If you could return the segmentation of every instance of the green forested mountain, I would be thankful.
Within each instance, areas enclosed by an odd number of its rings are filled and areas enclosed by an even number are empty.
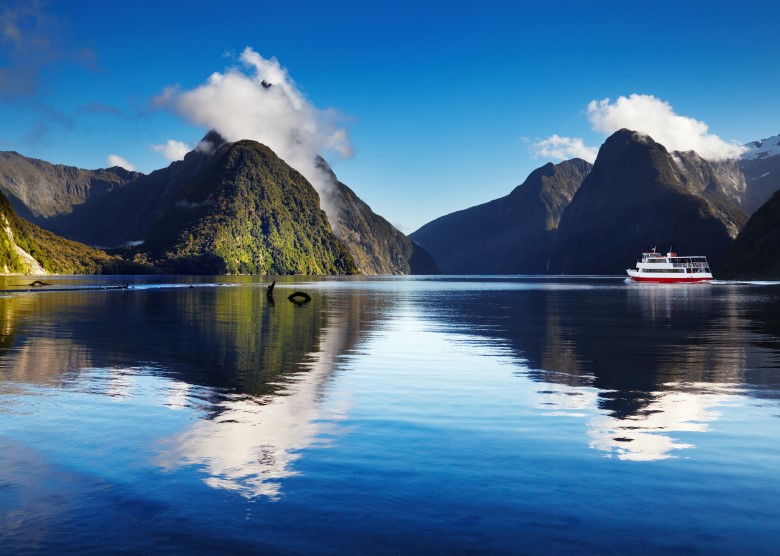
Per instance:
[[[346,246],[334,235],[324,211],[320,210],[319,195],[303,176],[280,159],[267,147],[256,142],[247,140],[222,145],[203,165],[195,175],[178,183],[146,235],[146,241],[136,249],[135,258],[148,261],[170,272],[191,273],[300,274],[345,274],[357,272],[357,268]]]
[[[35,208],[17,199],[22,211],[39,214],[36,221],[68,238],[103,248],[113,248],[115,253],[174,272],[207,273],[285,273],[322,274],[359,272],[373,274],[437,273],[432,257],[375,212],[348,187],[339,181],[322,159],[321,169],[330,175],[333,186],[327,190],[328,202],[340,210],[329,220],[320,209],[320,196],[301,175],[257,142],[242,141],[237,151],[213,130],[184,159],[149,174],[128,173],[118,168],[94,171],[58,167],[12,153],[0,161],[0,187],[9,182],[22,200],[36,198]],[[74,181],[97,184],[70,194]],[[110,187],[110,181],[128,179]]]
[[[537,274],[547,272],[550,258],[554,250],[559,221],[563,212],[591,168],[591,164],[579,159],[574,159],[555,165],[549,163],[531,173],[525,181],[506,196],[492,201],[438,218],[411,234],[412,238],[432,254],[442,272],[450,274]]]
[[[17,215],[7,197],[0,192],[0,272],[8,274],[44,274],[48,273],[65,274],[87,274],[144,272],[149,270],[140,265],[134,265],[123,260],[119,257],[109,255],[103,251],[65,239],[26,221]]]

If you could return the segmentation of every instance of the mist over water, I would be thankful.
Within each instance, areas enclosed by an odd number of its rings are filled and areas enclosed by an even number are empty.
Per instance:
[[[133,278],[128,290],[98,290],[117,278],[55,278],[49,291],[26,292],[14,277],[4,279],[0,301],[0,546],[10,553],[186,552],[361,553],[644,553],[680,551],[773,553],[780,514],[780,447],[776,440],[780,403],[780,283],[726,283],[662,286],[627,284],[621,279],[496,277],[279,278],[273,304],[266,297],[266,283],[256,278]],[[285,299],[296,289],[310,293],[312,302],[298,306]]]

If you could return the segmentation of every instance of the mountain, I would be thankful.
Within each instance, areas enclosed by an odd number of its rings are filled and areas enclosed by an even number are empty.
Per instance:
[[[25,157],[15,152],[0,152],[0,191],[6,195],[19,215],[46,228],[52,228],[50,221],[60,215],[69,215],[74,208],[94,201],[121,188],[143,175],[137,172],[131,172],[119,167],[95,170],[86,170],[74,167],[54,164],[40,160]]]
[[[555,165],[549,163],[531,173],[523,184],[519,185],[507,196],[438,218],[411,234],[412,238],[432,254],[442,272],[450,274],[535,274],[547,272],[550,257],[554,250],[559,222],[562,214],[591,168],[591,164],[579,159],[574,159]]]
[[[775,191],[780,190],[780,135],[756,141],[746,144],[747,152],[742,155],[738,162],[739,168],[746,182],[746,191],[741,204],[747,214],[752,214],[773,195]]]
[[[763,205],[754,213],[742,230],[734,243],[724,255],[715,270],[717,277],[768,278],[780,278],[780,191],[778,191]]]
[[[4,274],[27,274],[40,275],[53,273],[60,274],[89,274],[146,273],[152,269],[126,262],[119,257],[109,255],[102,251],[62,238],[27,221],[17,215],[10,201],[4,194],[0,193],[0,271]]]
[[[339,181],[324,159],[319,159],[319,164],[321,169],[328,173],[334,186],[328,193],[330,205],[336,207],[337,215],[333,224],[335,233],[347,246],[361,272],[365,274],[439,274],[439,268],[431,255],[414,241],[394,227],[385,219],[378,215],[347,186]]]
[[[215,132],[209,132],[194,150],[185,155],[184,160],[172,162],[168,167],[154,171],[147,175],[138,174],[135,179],[124,187],[114,189],[107,194],[73,207],[71,211],[53,216],[43,223],[48,229],[56,230],[66,237],[91,245],[111,248],[143,242],[152,226],[168,208],[180,189],[186,188],[190,180],[197,179],[218,146],[224,144],[225,140]]]
[[[244,196],[232,204],[224,203],[219,207],[228,211],[221,219],[220,229],[232,231],[235,244],[231,249],[227,237],[198,240],[188,247],[176,235],[180,230],[175,226],[192,226],[191,217],[202,212],[189,198],[194,195],[210,199],[209,187],[226,188],[234,178],[220,174],[217,168],[229,149],[221,149],[228,143],[217,132],[211,131],[184,159],[147,175],[127,172],[119,168],[91,171],[68,168],[60,173],[71,174],[92,187],[82,187],[79,195],[68,195],[73,182],[57,178],[57,167],[16,154],[0,159],[0,187],[10,187],[16,192],[17,204],[43,226],[74,240],[101,247],[124,248],[123,254],[144,261],[153,260],[169,269],[192,272],[250,272],[312,273],[427,274],[438,272],[431,256],[370,208],[349,188],[338,180],[323,159],[321,166],[331,176],[334,186],[328,193],[330,203],[341,208],[333,226],[326,220],[327,232],[312,224],[312,211],[319,208],[319,197],[308,182],[299,183],[300,174],[294,179],[285,181],[291,168],[278,166],[276,156],[244,156],[239,159],[252,167],[245,169],[233,164],[231,172],[245,182],[243,186],[232,184]],[[256,186],[261,190],[280,188],[286,191],[292,182],[298,189],[296,195],[283,197],[292,204],[281,207],[257,204],[249,192]],[[274,236],[257,221],[267,217],[281,226]],[[290,260],[292,251],[313,255],[314,260]],[[336,243],[346,244],[349,252],[344,259],[331,237],[335,231]],[[236,207],[243,201],[257,205],[251,214]],[[253,247],[247,233],[259,233],[260,241]],[[45,167],[48,171],[39,176],[28,168]],[[288,227],[281,222],[302,220],[301,226]],[[216,226],[217,215],[211,213],[209,226]],[[228,255],[232,248],[232,263],[216,254]],[[200,258],[194,251],[200,247],[206,249]],[[317,255],[324,234],[329,237]],[[225,195],[215,191],[215,198],[225,200]],[[146,242],[143,248],[127,248]],[[26,205],[30,198],[35,198],[37,203]],[[279,238],[290,231],[293,236]],[[271,250],[269,241],[277,247]],[[282,250],[282,243],[290,244]]]
[[[706,161],[692,157],[688,160],[689,166],[680,166],[666,149],[647,135],[623,129],[608,138],[600,149],[592,170],[574,196],[561,219],[555,256],[554,270],[567,274],[619,274],[629,267],[641,251],[654,246],[664,249],[675,242],[682,254],[706,255],[714,266],[748,218],[735,203],[729,201],[726,191],[711,179]],[[698,166],[702,173],[699,178],[689,165]]]
[[[212,155],[183,161],[182,165],[166,169],[168,181],[163,191],[156,196],[157,205],[149,208],[151,222],[143,244],[135,248],[137,259],[146,260],[170,272],[220,274],[350,274],[358,271],[353,259],[343,242],[336,237],[320,204],[318,194],[308,181],[265,146],[253,141],[244,140],[221,145]]]
[[[556,218],[554,206],[540,206],[539,176],[556,168],[551,164],[537,170],[508,196],[436,219],[410,235],[413,239],[433,254],[444,273],[621,273],[641,249],[656,246],[662,250],[675,242],[689,254],[693,250],[710,256],[711,262],[716,262],[737,235],[751,214],[780,188],[780,136],[750,143],[741,158],[721,161],[707,161],[693,151],[669,152],[650,138],[627,130],[621,130],[606,142],[607,151],[600,153],[601,169],[583,193],[564,185],[567,179],[557,180],[548,175],[546,194],[558,195],[560,211]],[[550,217],[542,224],[539,220],[546,210]],[[576,174],[569,183],[578,183]]]

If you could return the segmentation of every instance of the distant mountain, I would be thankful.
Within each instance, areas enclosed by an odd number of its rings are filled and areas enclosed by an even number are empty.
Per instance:
[[[185,155],[184,160],[172,162],[168,167],[154,171],[147,175],[140,174],[130,183],[107,194],[73,207],[72,211],[54,216],[41,223],[49,229],[60,231],[64,236],[87,244],[104,248],[113,248],[144,241],[151,227],[168,208],[180,189],[188,187],[189,181],[198,177],[218,147],[226,142],[219,134],[210,131],[194,150]]]
[[[729,278],[741,277],[748,278],[780,278],[780,191],[778,191],[763,205],[753,214],[733,244],[725,254],[715,269],[716,277]]]
[[[280,186],[279,177],[294,171],[297,180],[304,178],[275,156],[271,150],[253,141],[241,141],[242,149],[262,151],[263,156],[243,156],[231,169],[231,176],[216,178],[213,173],[233,144],[227,143],[214,131],[201,142],[222,146],[213,153],[208,149],[197,149],[185,156],[184,160],[140,179],[125,191],[94,206],[94,210],[124,214],[125,223],[115,227],[122,231],[120,236],[110,226],[100,229],[100,234],[118,243],[142,239],[146,242],[141,250],[152,253],[154,259],[160,261],[163,254],[159,245],[171,240],[170,234],[176,231],[197,207],[191,198],[194,191],[205,198],[213,188],[240,179],[263,188]],[[266,262],[258,266],[246,261],[239,265],[227,264],[226,272],[327,274],[332,273],[397,274],[433,274],[438,272],[432,257],[370,208],[348,187],[340,182],[324,160],[320,159],[320,167],[331,176],[333,187],[328,193],[330,205],[338,207],[338,219],[334,224],[326,218],[327,233],[335,235],[338,242],[346,246],[348,253],[344,265],[336,266],[287,261],[278,249],[265,254]],[[254,214],[240,216],[232,225],[235,230],[253,228],[255,218],[262,220],[271,209],[270,219],[278,218],[280,209],[288,211],[284,219],[297,224],[312,210],[319,210],[321,200],[310,184],[304,179],[305,184],[296,184],[305,191],[306,203],[300,203],[301,193],[286,196],[280,207],[259,206]],[[285,234],[292,233],[296,244],[318,243],[322,231],[316,228],[298,229],[294,226],[278,230],[275,241],[292,242]],[[238,213],[231,208],[224,218],[235,218]],[[186,272],[196,272],[195,267],[188,262]],[[188,257],[194,257],[193,249],[187,249]],[[240,243],[241,233],[233,236]],[[227,205],[220,205],[220,210],[228,210]]]
[[[412,238],[432,254],[442,272],[450,274],[531,274],[546,273],[556,242],[557,230],[561,216],[592,166],[583,160],[574,159],[555,165],[549,163],[531,173],[525,181],[507,196],[438,218],[411,234]]]
[[[775,191],[780,190],[780,135],[756,141],[745,145],[749,151],[742,155],[738,162],[740,171],[743,175],[746,183],[746,192],[740,204],[748,215],[752,214],[773,195]]]
[[[676,242],[681,251],[709,254],[711,262],[716,262],[740,231],[750,215],[780,188],[780,136],[750,143],[747,151],[739,160],[707,161],[693,151],[670,153],[650,138],[627,130],[622,130],[606,141],[598,175],[588,178],[595,183],[572,198],[576,190],[560,184],[578,182],[575,174],[571,181],[548,179],[547,192],[558,196],[560,212],[543,226],[538,217],[552,207],[540,207],[538,178],[555,167],[550,164],[532,173],[526,182],[506,197],[441,217],[420,228],[410,236],[432,254],[444,273],[622,273],[641,249],[656,246],[661,250]]]
[[[89,203],[123,187],[143,175],[137,172],[131,172],[119,167],[95,170],[85,170],[75,167],[53,164],[41,160],[25,157],[15,152],[0,152],[0,191],[6,195],[19,215],[48,228],[53,227],[47,223],[53,217],[70,214],[75,207]]]
[[[747,219],[743,211],[729,199],[723,184],[712,179],[711,169],[704,160],[691,155],[682,166],[673,159],[681,153],[671,154],[647,135],[623,129],[610,136],[601,147],[592,170],[577,192],[561,218],[554,267],[556,271],[568,274],[619,274],[629,267],[641,251],[654,246],[664,250],[674,242],[681,253],[707,256],[713,266],[729,246]]]

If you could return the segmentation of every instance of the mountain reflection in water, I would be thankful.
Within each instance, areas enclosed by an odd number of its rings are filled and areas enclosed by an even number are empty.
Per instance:
[[[156,380],[154,390],[167,393],[158,402],[170,409],[196,409],[206,414],[186,430],[162,441],[163,449],[155,463],[169,470],[184,465],[197,465],[207,476],[203,482],[213,487],[234,490],[249,498],[261,495],[274,499],[278,496],[278,479],[295,474],[291,466],[297,451],[313,444],[324,419],[338,419],[339,408],[321,409],[322,388],[337,366],[337,358],[352,349],[361,335],[371,330],[371,323],[362,321],[367,311],[377,311],[377,303],[362,305],[358,296],[330,303],[325,295],[304,306],[284,302],[269,304],[263,287],[220,287],[149,289],[138,288],[124,292],[39,292],[0,299],[3,335],[2,384],[32,384],[61,387],[105,397],[116,402],[139,403],[145,380]]]
[[[537,407],[548,415],[584,418],[590,447],[625,460],[648,461],[670,458],[680,450],[694,448],[693,439],[686,442],[675,441],[675,433],[707,432],[709,422],[719,419],[718,406],[744,404],[744,395],[777,397],[780,386],[778,342],[780,327],[770,328],[750,318],[758,310],[776,324],[779,311],[777,286],[748,294],[737,285],[721,284],[674,285],[614,284],[607,289],[573,281],[567,289],[559,286],[526,289],[469,291],[453,296],[427,298],[436,317],[479,336],[499,337],[511,347],[518,360],[529,369],[521,374],[546,385],[537,391]],[[756,295],[756,305],[744,303]],[[767,342],[767,332],[776,336]]]

